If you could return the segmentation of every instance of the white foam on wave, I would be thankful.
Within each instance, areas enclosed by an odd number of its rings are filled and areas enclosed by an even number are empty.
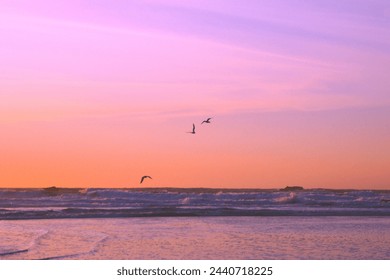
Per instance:
[[[190,197],[185,197],[185,198],[180,200],[180,204],[182,204],[186,205],[190,203],[191,201]]]
[[[109,237],[110,236],[106,234],[101,232],[90,232],[85,234],[89,236],[88,241],[91,237],[92,240],[91,245],[83,250],[71,252],[68,252],[67,254],[51,256],[43,257],[39,259],[42,260],[47,260],[66,259],[79,258],[84,255],[93,254],[97,252],[99,248]]]
[[[46,230],[26,231],[23,229],[21,229],[16,232],[9,232],[7,231],[5,237],[3,232],[0,232],[1,240],[2,238],[2,243],[0,246],[0,257],[3,256],[25,253],[32,249],[36,245],[37,241],[44,237],[50,231]]]
[[[275,202],[282,203],[293,203],[298,202],[298,197],[296,193],[295,192],[291,192],[286,196],[279,197],[274,199]]]

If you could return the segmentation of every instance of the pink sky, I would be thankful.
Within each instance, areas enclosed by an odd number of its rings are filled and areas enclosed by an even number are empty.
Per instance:
[[[390,41],[390,3],[386,1],[339,0],[323,1],[222,1],[123,1],[5,1],[0,2],[0,147],[0,187],[44,187],[54,185],[68,187],[136,187],[141,176],[147,174],[153,177],[145,187],[279,187],[287,185],[302,185],[306,187],[351,188],[390,188]],[[197,125],[197,135],[184,133],[191,130],[192,122]],[[206,117],[214,117],[211,124],[199,125]]]

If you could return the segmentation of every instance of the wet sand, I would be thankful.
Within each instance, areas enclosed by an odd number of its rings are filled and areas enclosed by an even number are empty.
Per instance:
[[[187,217],[164,218],[70,219],[0,221],[0,259],[89,259],[93,260],[102,259],[108,260],[131,259],[147,260],[152,259],[271,259],[332,259],[336,260],[347,259],[390,259],[390,217],[384,217]]]

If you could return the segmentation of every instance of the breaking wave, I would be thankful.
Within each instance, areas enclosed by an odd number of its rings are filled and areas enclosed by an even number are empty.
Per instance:
[[[211,189],[195,188],[191,189],[169,188],[137,189],[107,189],[103,188],[71,189],[50,187],[45,189],[0,189],[0,220],[9,219],[42,219],[65,218],[103,218],[110,217],[183,216],[285,216],[299,215],[322,216],[390,216],[390,191],[368,190],[329,190],[325,189],[293,190],[233,189]],[[29,248],[18,248],[10,252],[18,253]]]

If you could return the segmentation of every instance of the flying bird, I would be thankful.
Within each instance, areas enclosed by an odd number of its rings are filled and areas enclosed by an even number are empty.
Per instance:
[[[210,123],[210,120],[213,118],[207,118],[206,120],[202,121],[202,123],[200,124],[206,123]]]
[[[195,134],[195,124],[193,124],[193,128],[191,132],[186,132],[188,133]]]
[[[152,179],[152,177],[145,175],[147,176],[142,176],[140,183],[141,185],[144,180],[145,179],[147,178]]]

